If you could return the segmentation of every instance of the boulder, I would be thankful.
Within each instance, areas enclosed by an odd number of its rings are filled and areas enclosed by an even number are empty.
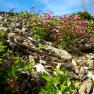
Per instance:
[[[67,52],[66,50],[60,49],[50,46],[49,46],[45,49],[49,51],[49,53],[61,59],[66,60],[71,60],[72,59],[72,55]]]
[[[91,80],[88,79],[83,82],[82,83],[79,90],[79,94],[91,94],[91,93],[93,89],[93,85]]]

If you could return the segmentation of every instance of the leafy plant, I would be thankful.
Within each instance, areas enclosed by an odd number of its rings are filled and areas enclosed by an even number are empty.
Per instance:
[[[18,71],[19,72],[25,71],[24,72],[32,69],[33,67],[32,63],[28,63],[24,64],[24,62],[19,58],[13,62],[10,67],[8,71],[7,72],[8,76],[7,74],[8,78],[15,77],[19,76],[18,75]]]
[[[88,32],[94,34],[94,20],[90,20],[88,26]]]
[[[84,19],[90,20],[94,20],[93,16],[91,16],[91,14],[87,11],[82,11],[84,12],[79,12],[72,15],[79,15]]]
[[[6,46],[2,43],[4,42],[0,42],[0,55],[4,54]]]
[[[5,39],[6,33],[4,31],[0,30],[0,56],[6,53],[6,48],[7,46],[5,44]]]
[[[49,45],[44,45],[40,43],[38,44],[38,48],[42,49],[43,48],[47,48],[48,46]]]
[[[32,69],[32,63],[31,63],[24,65],[24,62],[19,58],[15,60],[12,60],[14,61],[9,63],[9,67],[3,71],[1,72],[0,73],[1,74],[3,75],[1,76],[7,79],[14,78],[19,76],[18,73],[19,72],[30,70]],[[5,63],[1,60],[0,63],[2,65]],[[7,67],[7,66],[6,65],[6,67]]]
[[[7,70],[7,78],[10,78],[17,77],[17,73],[19,68],[22,63],[23,62],[19,59],[15,60],[17,61],[12,62],[12,64],[10,66],[9,70]]]
[[[49,76],[44,74],[42,77],[47,81],[46,86],[43,88],[42,89],[40,93],[41,94],[75,94],[76,93],[76,89],[80,86],[79,85],[77,81],[75,83],[74,81],[74,85],[71,81],[70,82],[69,75],[68,71],[64,71],[63,74],[59,67],[57,68],[56,68],[54,72],[55,72],[54,76],[50,76],[49,78]]]

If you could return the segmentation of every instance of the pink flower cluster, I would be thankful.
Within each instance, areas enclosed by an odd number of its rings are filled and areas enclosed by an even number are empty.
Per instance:
[[[49,35],[53,33],[55,34],[54,38],[57,42],[58,41],[62,38],[71,36],[76,37],[81,37],[86,35],[86,31],[88,26],[88,21],[83,19],[79,16],[77,15],[73,16],[69,16],[65,15],[66,16],[60,17],[59,24],[60,25],[53,27],[55,28],[50,31],[49,31],[48,35],[49,33]],[[51,18],[46,18],[51,20],[53,18],[49,19]]]
[[[52,40],[59,41],[61,39],[66,37],[66,39],[72,36],[72,37],[76,38],[77,37],[81,37],[86,35],[86,31],[88,28],[88,21],[84,19],[83,20],[80,16],[76,15],[71,16],[67,15],[61,16],[62,17],[54,16],[53,17],[53,12],[49,11],[45,13],[44,14],[44,15],[40,17],[39,15],[39,17],[36,15],[33,20],[34,20],[33,22],[35,23],[37,27],[36,26],[38,33],[39,31],[43,33],[42,35],[46,38],[45,39],[49,38],[50,39],[55,38]],[[32,5],[32,8],[36,7],[34,6],[36,5]],[[42,11],[40,8],[39,12],[41,13]],[[51,36],[53,37],[50,37]]]
[[[67,34],[69,35],[70,34],[74,35],[73,34],[76,36],[76,35],[80,36],[84,36],[86,32],[85,31],[87,30],[88,24],[87,20],[82,19],[81,17],[77,15],[73,16],[69,16],[69,17],[65,15],[64,17],[60,17],[61,21],[62,31],[63,31]]]
[[[50,11],[45,13],[44,12],[43,24],[46,25],[50,22],[49,21],[53,19],[53,17],[54,17],[52,12]]]
[[[62,32],[61,34],[60,27],[58,26],[56,27],[50,31],[49,30],[48,35],[54,34],[54,39],[55,41],[59,41],[62,37]]]

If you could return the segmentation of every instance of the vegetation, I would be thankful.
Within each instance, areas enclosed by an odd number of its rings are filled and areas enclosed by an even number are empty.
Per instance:
[[[41,94],[49,94],[47,93],[52,94],[75,94],[77,89],[79,88],[79,83],[78,82],[74,82],[74,83],[73,85],[69,78],[69,74],[68,71],[64,71],[62,72],[59,67],[56,67],[55,71],[54,72],[54,76],[52,77],[47,76],[49,75],[44,75],[42,76],[47,82],[46,86],[43,88],[42,89],[40,93]]]
[[[86,11],[82,12],[79,12],[73,15],[79,15],[84,19],[90,20],[94,20],[93,16],[92,16]]]
[[[1,94],[8,92],[7,94],[11,92],[13,92],[10,94],[15,94],[16,91],[17,94],[21,94],[23,92],[21,90],[17,91],[18,90],[15,91],[15,85],[22,83],[20,82],[18,80],[20,79],[20,81],[25,78],[27,79],[24,81],[28,81],[30,82],[29,78],[32,77],[32,80],[37,74],[39,78],[38,77],[37,81],[41,81],[39,79],[40,77],[44,83],[45,81],[45,85],[43,85],[43,87],[39,84],[42,88],[40,90],[39,94],[75,94],[79,88],[79,83],[75,80],[72,81],[70,76],[70,72],[66,69],[61,70],[63,69],[60,67],[54,67],[54,71],[52,68],[52,73],[50,76],[47,74],[39,74],[35,72],[35,61],[30,62],[30,60],[25,60],[25,58],[29,59],[28,58],[30,54],[33,54],[33,52],[29,53],[30,51],[29,49],[29,51],[23,47],[19,47],[19,44],[15,49],[14,45],[15,46],[12,42],[16,43],[17,42],[17,38],[16,40],[11,37],[8,38],[8,33],[6,32],[15,32],[16,35],[18,31],[20,33],[17,35],[21,35],[23,38],[23,33],[25,33],[24,35],[29,37],[30,39],[32,36],[32,39],[38,41],[36,42],[40,42],[37,46],[38,49],[42,49],[48,47],[42,44],[41,42],[47,41],[45,42],[50,42],[56,47],[65,48],[63,49],[69,48],[72,43],[77,39],[83,39],[94,34],[94,24],[93,26],[94,20],[93,18],[89,13],[85,12],[80,12],[75,15],[70,15],[72,16],[67,15],[60,17],[52,16],[54,15],[50,12],[45,13],[43,16],[33,13],[21,12],[17,14],[12,12],[10,13],[14,15],[6,14],[8,13],[0,14],[0,27],[3,27],[4,29],[1,28],[0,31],[0,89],[2,89]],[[27,73],[25,72],[28,72],[29,76],[27,78],[26,74],[21,78],[21,74]],[[8,44],[9,40],[9,38],[12,40],[11,45]],[[13,84],[9,84],[12,80]],[[7,85],[10,88],[6,89]],[[26,82],[24,82],[24,86],[25,84]],[[11,91],[9,90],[14,89]],[[22,92],[21,93],[17,93],[20,92]],[[36,58],[35,59],[37,62]],[[28,94],[30,93],[25,93]]]

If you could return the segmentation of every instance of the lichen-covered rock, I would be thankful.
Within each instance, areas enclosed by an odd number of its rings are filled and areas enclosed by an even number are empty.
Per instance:
[[[66,50],[58,49],[54,47],[50,46],[49,46],[45,49],[49,50],[50,53],[53,54],[53,55],[65,60],[69,60],[72,59],[72,55],[67,52]]]

